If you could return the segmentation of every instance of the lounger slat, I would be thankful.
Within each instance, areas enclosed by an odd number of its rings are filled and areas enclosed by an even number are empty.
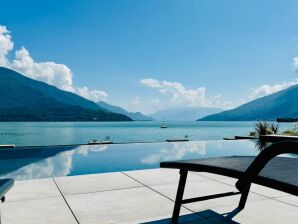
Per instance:
[[[166,168],[185,169],[190,171],[203,172],[208,172],[216,174],[223,175],[239,179],[244,173],[256,157],[250,156],[231,156],[227,157],[209,158],[193,160],[187,160],[168,162],[161,162],[160,167]],[[269,161],[269,162],[260,173],[254,180],[254,183],[258,184],[279,190],[298,196],[298,158],[282,157],[275,157]]]

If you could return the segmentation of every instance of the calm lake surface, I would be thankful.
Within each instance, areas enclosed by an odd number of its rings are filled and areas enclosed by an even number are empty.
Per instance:
[[[13,149],[2,149],[0,155],[0,178],[12,178],[16,180],[20,180],[42,178],[62,176],[68,176],[112,172],[147,169],[159,167],[160,162],[172,160],[191,159],[196,159],[223,156],[252,156],[257,155],[259,151],[255,141],[249,140],[226,141],[224,140],[211,140],[205,141],[172,142],[146,143],[117,144],[103,145],[86,145],[64,146],[36,147],[21,147]]]
[[[187,135],[190,140],[219,140],[225,137],[229,137],[237,135],[245,135],[253,130],[255,122],[198,122],[195,121],[191,122],[167,122],[168,128],[164,129],[160,129],[161,122],[0,122],[0,144],[15,144],[18,146],[30,146],[53,145],[76,144],[84,144],[94,139],[102,140],[108,135],[113,142],[155,142],[164,141],[167,139],[180,139]],[[282,123],[279,128],[282,130],[293,127],[295,124],[287,123]]]

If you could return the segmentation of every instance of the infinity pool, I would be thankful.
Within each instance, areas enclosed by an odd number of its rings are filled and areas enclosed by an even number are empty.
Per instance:
[[[217,141],[199,141],[179,142],[169,143],[165,142],[161,143],[143,143],[121,144],[99,145],[88,145],[43,147],[22,147],[11,149],[0,150],[0,177],[10,177],[18,180],[42,178],[61,176],[67,176],[98,173],[144,169],[155,168],[159,167],[159,163],[163,161],[223,156],[238,155],[254,155],[258,154],[258,148],[255,141],[247,140],[228,141],[221,140]]]

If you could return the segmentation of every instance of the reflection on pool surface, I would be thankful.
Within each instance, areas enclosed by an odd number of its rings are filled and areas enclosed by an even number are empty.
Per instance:
[[[222,156],[239,155],[256,155],[258,150],[254,141],[248,140],[226,141],[221,140],[219,141],[199,141],[179,142],[169,143],[165,142],[161,143],[144,143],[122,144],[65,146],[22,148],[8,149],[0,151],[0,173],[1,177],[10,177],[16,179],[30,179],[51,177],[60,176],[68,176],[86,174],[122,171],[144,169],[155,168],[159,167],[159,163],[163,161],[201,158]]]

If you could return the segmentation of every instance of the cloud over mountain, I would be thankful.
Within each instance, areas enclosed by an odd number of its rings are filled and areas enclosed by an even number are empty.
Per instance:
[[[53,85],[63,90],[74,92],[84,97],[95,101],[106,100],[107,96],[108,96],[106,92],[99,90],[89,90],[89,88],[85,86],[80,88],[73,87],[73,75],[71,70],[68,66],[49,61],[43,62],[36,62],[32,57],[29,52],[25,47],[21,47],[21,49],[15,51],[14,59],[10,60],[8,58],[8,54],[13,50],[14,46],[10,32],[6,27],[0,25],[0,66],[6,67],[17,71],[25,75],[30,78],[47,83],[48,84]]]
[[[262,85],[258,87],[254,88],[251,89],[251,93],[249,96],[250,99],[254,99],[269,95],[277,92],[288,88],[297,84],[298,84],[298,78],[296,77],[293,81],[285,82],[278,84],[271,85],[267,84]],[[293,60],[293,65],[296,73],[298,73],[298,57],[294,57]]]
[[[205,87],[199,87],[195,89],[187,88],[183,84],[178,82],[162,81],[150,78],[140,80],[140,83],[145,86],[150,88],[157,89],[160,94],[166,98],[165,102],[166,102],[168,108],[181,107],[214,107],[229,108],[232,106],[232,102],[222,101],[220,93],[216,96],[206,97],[206,91],[207,91]]]

